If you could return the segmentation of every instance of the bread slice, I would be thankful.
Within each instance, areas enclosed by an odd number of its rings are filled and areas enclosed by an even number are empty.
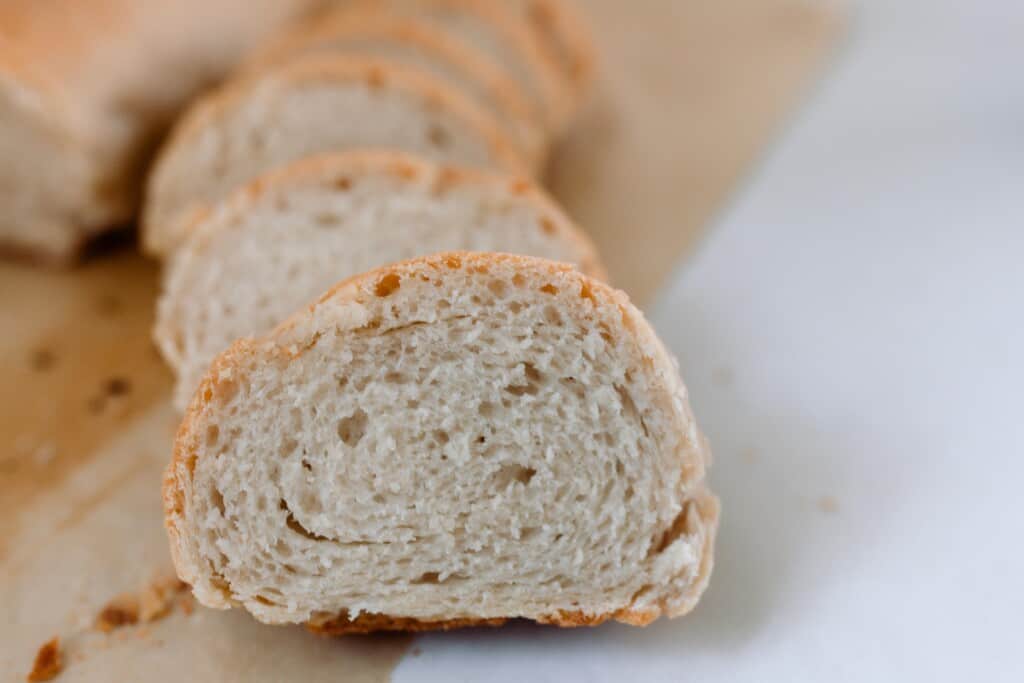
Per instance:
[[[426,20],[387,11],[344,12],[333,13],[283,32],[256,51],[246,63],[243,69],[256,71],[300,54],[323,52],[379,57],[420,67],[447,81],[473,97],[493,114],[516,142],[522,154],[535,170],[543,166],[547,152],[548,142],[540,112],[535,110],[517,82],[491,63],[486,55],[454,34]]]
[[[531,99],[537,110],[543,113],[547,130],[552,134],[563,130],[571,112],[571,93],[566,90],[559,76],[557,63],[551,61],[537,33],[532,30],[525,16],[508,7],[504,1],[484,0],[352,0],[335,10],[342,13],[364,14],[370,12],[394,12],[430,21],[487,55],[491,64],[501,69],[518,83],[520,87]]]
[[[149,182],[143,220],[143,243],[149,253],[164,257],[178,245],[189,222],[209,205],[270,168],[316,153],[368,147],[393,147],[441,161],[522,171],[526,165],[491,115],[459,90],[421,69],[377,59],[364,59],[340,55],[307,55],[238,80],[197,103],[179,125],[157,161]]]
[[[163,484],[165,519],[176,569],[203,604],[218,608],[242,606],[265,623],[306,622],[325,632],[451,627],[515,617],[570,626],[616,620],[636,625],[683,614],[694,606],[709,579],[718,508],[704,481],[710,452],[695,423],[677,367],[642,316],[621,293],[562,264],[531,257],[449,252],[382,268],[345,281],[263,338],[240,340],[213,362],[183,421]]]
[[[596,52],[587,23],[576,3],[572,0],[512,0],[507,4],[528,22],[539,41],[546,58],[556,64],[559,78],[572,94],[572,114],[579,108],[592,84],[595,73]]]
[[[264,333],[338,280],[402,259],[453,249],[523,253],[573,263],[592,276],[605,276],[594,247],[551,200],[525,179],[441,165],[399,153],[383,152],[353,152],[303,160],[260,178],[192,227],[190,235],[166,270],[164,292],[159,302],[155,338],[164,356],[177,374],[175,405],[183,412],[212,359],[238,337]]]
[[[144,165],[149,162],[155,143],[188,100],[234,67],[242,54],[284,22],[319,3],[315,0],[178,0],[174,2],[139,2],[135,0],[6,0],[0,3],[0,206],[0,252],[60,265],[73,261],[84,244],[98,234],[128,224],[139,205]]]

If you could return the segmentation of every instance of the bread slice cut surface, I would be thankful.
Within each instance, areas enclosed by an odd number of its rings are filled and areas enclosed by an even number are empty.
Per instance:
[[[336,55],[307,55],[242,78],[193,106],[163,150],[149,179],[143,226],[144,247],[154,255],[167,256],[179,245],[189,223],[214,203],[257,176],[277,166],[313,154],[369,147],[385,147],[416,153],[434,160],[521,171],[526,165],[491,113],[453,86],[421,69],[385,60]]]
[[[530,182],[515,176],[438,164],[402,153],[365,151],[310,158],[272,172],[237,193],[225,205],[192,226],[191,235],[167,267],[164,292],[158,304],[156,339],[165,357],[178,374],[175,403],[183,411],[211,360],[240,336],[262,334],[341,279],[403,259],[454,249],[524,253],[572,263],[591,275],[603,277],[604,272],[591,243],[550,199]]]
[[[445,253],[379,269],[342,283],[262,339],[239,341],[214,362],[182,423],[164,485],[166,522],[177,570],[203,604],[215,607],[243,606],[260,620],[273,623],[306,622],[329,632],[379,628],[456,625],[517,617],[565,625],[594,624],[610,618],[634,624],[686,613],[708,583],[718,507],[704,485],[708,451],[695,423],[676,367],[643,318],[621,293],[564,265],[536,258],[491,254]]]

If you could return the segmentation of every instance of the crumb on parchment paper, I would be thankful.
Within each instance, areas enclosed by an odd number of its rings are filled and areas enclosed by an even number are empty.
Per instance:
[[[100,611],[94,622],[95,629],[108,633],[122,626],[131,626],[139,623],[146,624],[166,617],[177,603],[186,615],[191,613],[192,604],[182,594],[189,586],[175,577],[155,579],[148,583],[137,593],[125,593],[114,598]]]
[[[60,673],[63,667],[62,656],[59,637],[55,637],[40,647],[35,657],[32,669],[25,679],[30,682],[47,681],[52,679]]]
[[[837,499],[832,496],[823,496],[818,499],[817,504],[818,509],[823,513],[828,514],[834,514],[838,512],[839,506]]]

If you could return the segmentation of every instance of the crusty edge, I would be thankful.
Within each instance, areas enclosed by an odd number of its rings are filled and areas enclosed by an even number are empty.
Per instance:
[[[593,83],[596,71],[596,49],[587,23],[577,3],[572,0],[523,0],[526,5],[527,21],[540,36],[551,36],[556,44],[552,45],[548,40],[541,38],[541,45],[552,60],[559,64],[560,77],[568,84],[573,96],[573,108],[579,109]]]
[[[563,131],[572,114],[572,95],[561,78],[558,64],[544,48],[538,35],[533,32],[526,19],[508,8],[503,1],[485,0],[419,0],[421,5],[452,9],[473,16],[487,24],[507,47],[525,64],[535,81],[534,85],[543,105],[546,128],[553,135]],[[363,12],[391,8],[391,0],[351,0],[349,4],[335,11]]]
[[[162,488],[165,519],[174,564],[180,578],[191,584],[199,600],[210,606],[226,608],[234,604],[224,590],[218,590],[211,585],[198,585],[199,570],[184,551],[180,526],[184,516],[184,477],[191,478],[195,467],[197,437],[193,425],[198,423],[219,392],[230,391],[232,371],[240,359],[256,354],[256,347],[272,343],[275,351],[290,360],[301,357],[313,344],[299,346],[288,340],[294,330],[320,306],[336,300],[357,302],[377,296],[373,290],[387,276],[414,278],[447,270],[485,269],[496,263],[510,263],[546,271],[550,276],[572,281],[580,286],[580,296],[619,309],[628,328],[642,345],[657,338],[625,294],[596,279],[587,277],[569,265],[529,256],[495,253],[447,252],[417,258],[384,266],[344,280],[330,289],[313,303],[295,313],[260,340],[240,339],[215,359],[186,412],[177,434],[171,460],[165,472]],[[697,432],[694,453],[699,460],[699,472],[691,472],[694,488],[685,503],[695,503],[698,519],[692,521],[702,538],[702,554],[697,573],[677,602],[667,596],[642,608],[634,603],[609,614],[594,614],[566,611],[538,618],[536,622],[566,627],[597,625],[611,619],[637,626],[647,625],[661,616],[681,616],[693,608],[708,583],[713,564],[713,553],[719,513],[719,501],[704,487],[704,469],[711,457],[705,442]],[[319,618],[306,625],[313,631],[330,635],[388,630],[412,631],[459,628],[480,625],[500,625],[506,618],[459,618],[451,620],[423,620],[387,615],[370,615],[352,620],[344,614]],[[666,373],[675,389],[681,390],[682,384],[671,357],[658,359],[672,367],[674,372]]]
[[[481,86],[489,100],[498,107],[504,119],[517,128],[517,136],[523,139],[524,153],[532,167],[539,168],[543,163],[547,150],[547,142],[541,115],[522,91],[518,83],[496,66],[478,49],[452,33],[414,16],[386,11],[382,8],[364,9],[343,7],[319,17],[316,21],[299,24],[281,34],[258,50],[241,67],[242,71],[256,72],[282,62],[316,44],[355,37],[413,45],[430,53]]]
[[[158,315],[153,331],[153,337],[165,360],[176,370],[181,366],[180,354],[175,341],[178,330],[173,318],[164,310],[166,298],[174,289],[172,284],[207,247],[222,234],[240,229],[244,222],[239,219],[267,194],[303,187],[345,184],[364,174],[388,175],[408,183],[429,187],[436,194],[458,187],[475,186],[498,193],[504,192],[516,201],[535,206],[543,229],[573,245],[579,256],[576,265],[584,274],[606,281],[607,272],[592,241],[542,188],[528,178],[481,169],[433,162],[414,155],[393,150],[372,150],[368,149],[324,154],[305,158],[267,172],[234,192],[216,206],[199,213],[187,227],[175,258],[164,271],[164,294],[158,302]]]
[[[528,165],[491,115],[457,89],[421,69],[377,59],[367,59],[338,55],[308,55],[294,58],[262,73],[244,75],[196,102],[177,124],[160,151],[148,179],[145,203],[142,216],[142,241],[144,252],[163,258],[181,242],[178,238],[184,229],[183,223],[191,222],[196,216],[195,207],[162,225],[156,222],[153,196],[178,148],[188,144],[207,126],[243,101],[247,95],[261,84],[272,79],[292,85],[321,80],[339,82],[366,81],[382,87],[386,84],[415,93],[438,108],[454,112],[487,143],[496,163],[514,172],[527,172]]]
[[[367,173],[387,174],[411,183],[429,184],[437,193],[459,186],[476,185],[506,189],[509,194],[537,206],[554,231],[577,244],[583,256],[578,266],[584,274],[607,281],[607,273],[595,245],[586,233],[571,220],[552,197],[534,181],[528,177],[466,166],[433,162],[415,155],[395,150],[364,149],[310,156],[269,171],[239,189],[216,206],[203,213],[188,225],[185,239],[190,240],[201,233],[208,238],[237,224],[231,219],[246,211],[265,194],[272,191],[351,179],[355,175]]]

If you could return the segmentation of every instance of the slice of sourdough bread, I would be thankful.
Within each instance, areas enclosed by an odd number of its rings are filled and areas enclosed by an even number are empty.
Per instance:
[[[189,222],[209,205],[270,168],[316,153],[368,147],[389,147],[412,152],[440,161],[521,171],[526,165],[491,114],[456,88],[421,69],[398,63],[338,55],[306,55],[238,80],[194,105],[178,126],[159,157],[149,180],[143,218],[143,245],[150,254],[166,257],[180,242]]]
[[[635,625],[688,612],[705,589],[711,569],[718,505],[705,486],[705,471],[710,455],[693,417],[676,365],[627,296],[570,267],[537,258],[495,254],[444,253],[382,268],[343,282],[263,338],[239,340],[213,363],[185,416],[163,484],[165,519],[176,569],[203,604],[218,608],[242,606],[264,623],[307,623],[325,632],[452,627],[516,617],[563,625],[595,624],[610,618]]]
[[[492,64],[486,55],[454,34],[426,20],[386,11],[350,12],[333,12],[315,22],[308,22],[282,32],[254,53],[242,68],[249,71],[257,71],[298,55],[324,52],[379,57],[420,67],[447,81],[473,97],[495,116],[515,141],[532,168],[539,169],[544,163],[548,144],[540,113],[534,109],[517,82]]]
[[[527,181],[514,177],[440,165],[396,152],[354,152],[304,160],[260,178],[190,228],[190,236],[167,266],[163,295],[159,301],[155,337],[163,354],[178,376],[174,397],[177,409],[184,410],[212,359],[239,337],[265,332],[339,280],[399,260],[449,250],[495,251],[534,255],[574,264],[590,275],[601,277],[605,274],[591,243],[547,196]]]

